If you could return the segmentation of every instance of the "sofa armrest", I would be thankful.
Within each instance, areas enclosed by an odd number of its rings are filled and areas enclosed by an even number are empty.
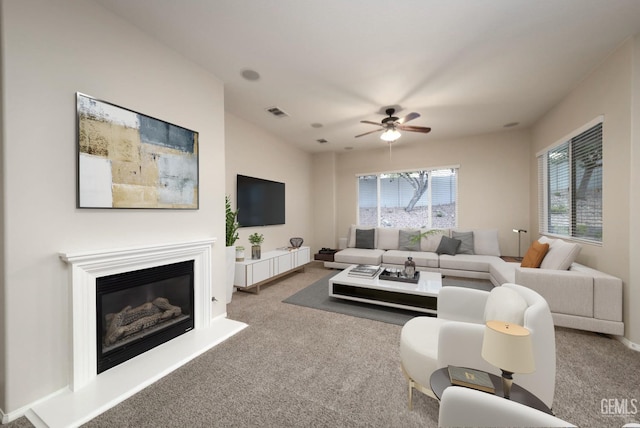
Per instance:
[[[490,293],[486,291],[454,286],[446,286],[439,290],[437,307],[438,317],[449,320],[484,324],[484,312],[487,300]]]
[[[593,276],[569,270],[558,270],[517,267],[515,271],[515,283],[531,289],[539,293],[547,302],[552,312],[579,316],[594,317],[594,283]]]
[[[592,276],[594,281],[594,318],[613,321],[622,321],[623,289],[623,284],[621,279],[589,267],[577,263],[573,263],[570,271]]]

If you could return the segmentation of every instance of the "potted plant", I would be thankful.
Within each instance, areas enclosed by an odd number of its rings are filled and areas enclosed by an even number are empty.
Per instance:
[[[231,208],[231,203],[230,198],[227,194],[225,197],[226,225],[226,249],[227,299],[227,303],[230,303],[234,288],[236,252],[235,243],[239,239],[238,231],[239,225],[237,221],[237,210],[233,211]]]
[[[251,249],[252,259],[260,259],[261,255],[261,244],[263,243],[264,239],[264,238],[263,234],[258,234],[257,232],[252,234],[248,237],[249,241],[252,245]]]

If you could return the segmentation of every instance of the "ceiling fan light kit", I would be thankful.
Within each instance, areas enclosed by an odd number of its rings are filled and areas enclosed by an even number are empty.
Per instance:
[[[400,138],[401,136],[400,132],[395,129],[387,129],[380,137],[381,140],[388,142],[393,142]]]

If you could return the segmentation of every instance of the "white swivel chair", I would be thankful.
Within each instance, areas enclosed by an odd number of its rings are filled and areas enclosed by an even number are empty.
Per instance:
[[[407,322],[402,328],[400,343],[400,356],[402,369],[408,381],[409,397],[409,408],[412,408],[412,390],[416,389],[435,398],[429,384],[430,375],[436,370],[450,365],[474,368],[501,376],[501,371],[488,363],[480,356],[486,320],[497,320],[506,321],[522,325],[531,331],[536,371],[530,374],[514,374],[514,382],[531,392],[551,408],[554,396],[556,367],[555,334],[553,320],[546,300],[535,291],[515,284],[504,284],[494,288],[491,292],[452,286],[443,287],[438,294],[438,317],[416,317]]]
[[[463,387],[452,386],[445,389],[441,397],[438,426],[443,427],[569,427],[575,427],[575,425],[551,415],[519,403],[491,394]]]

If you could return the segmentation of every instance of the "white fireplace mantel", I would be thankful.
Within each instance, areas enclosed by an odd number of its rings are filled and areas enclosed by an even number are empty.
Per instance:
[[[211,318],[211,266],[212,246],[217,239],[211,238],[195,241],[153,245],[140,247],[60,254],[60,258],[71,265],[72,317],[72,352],[73,366],[70,386],[73,391],[81,388],[97,376],[96,319],[96,278],[175,263],[194,260],[194,317],[195,329],[208,328]]]
[[[72,328],[72,360],[69,387],[33,405],[26,415],[36,427],[61,427],[78,426],[139,391],[194,358],[245,328],[246,324],[228,319],[225,313],[212,319],[212,305],[225,303],[223,298],[212,304],[212,248],[217,239],[209,238],[199,240],[110,250],[59,253],[60,258],[70,265]],[[105,276],[180,262],[194,260],[194,329],[97,375],[96,318],[96,279]]]

